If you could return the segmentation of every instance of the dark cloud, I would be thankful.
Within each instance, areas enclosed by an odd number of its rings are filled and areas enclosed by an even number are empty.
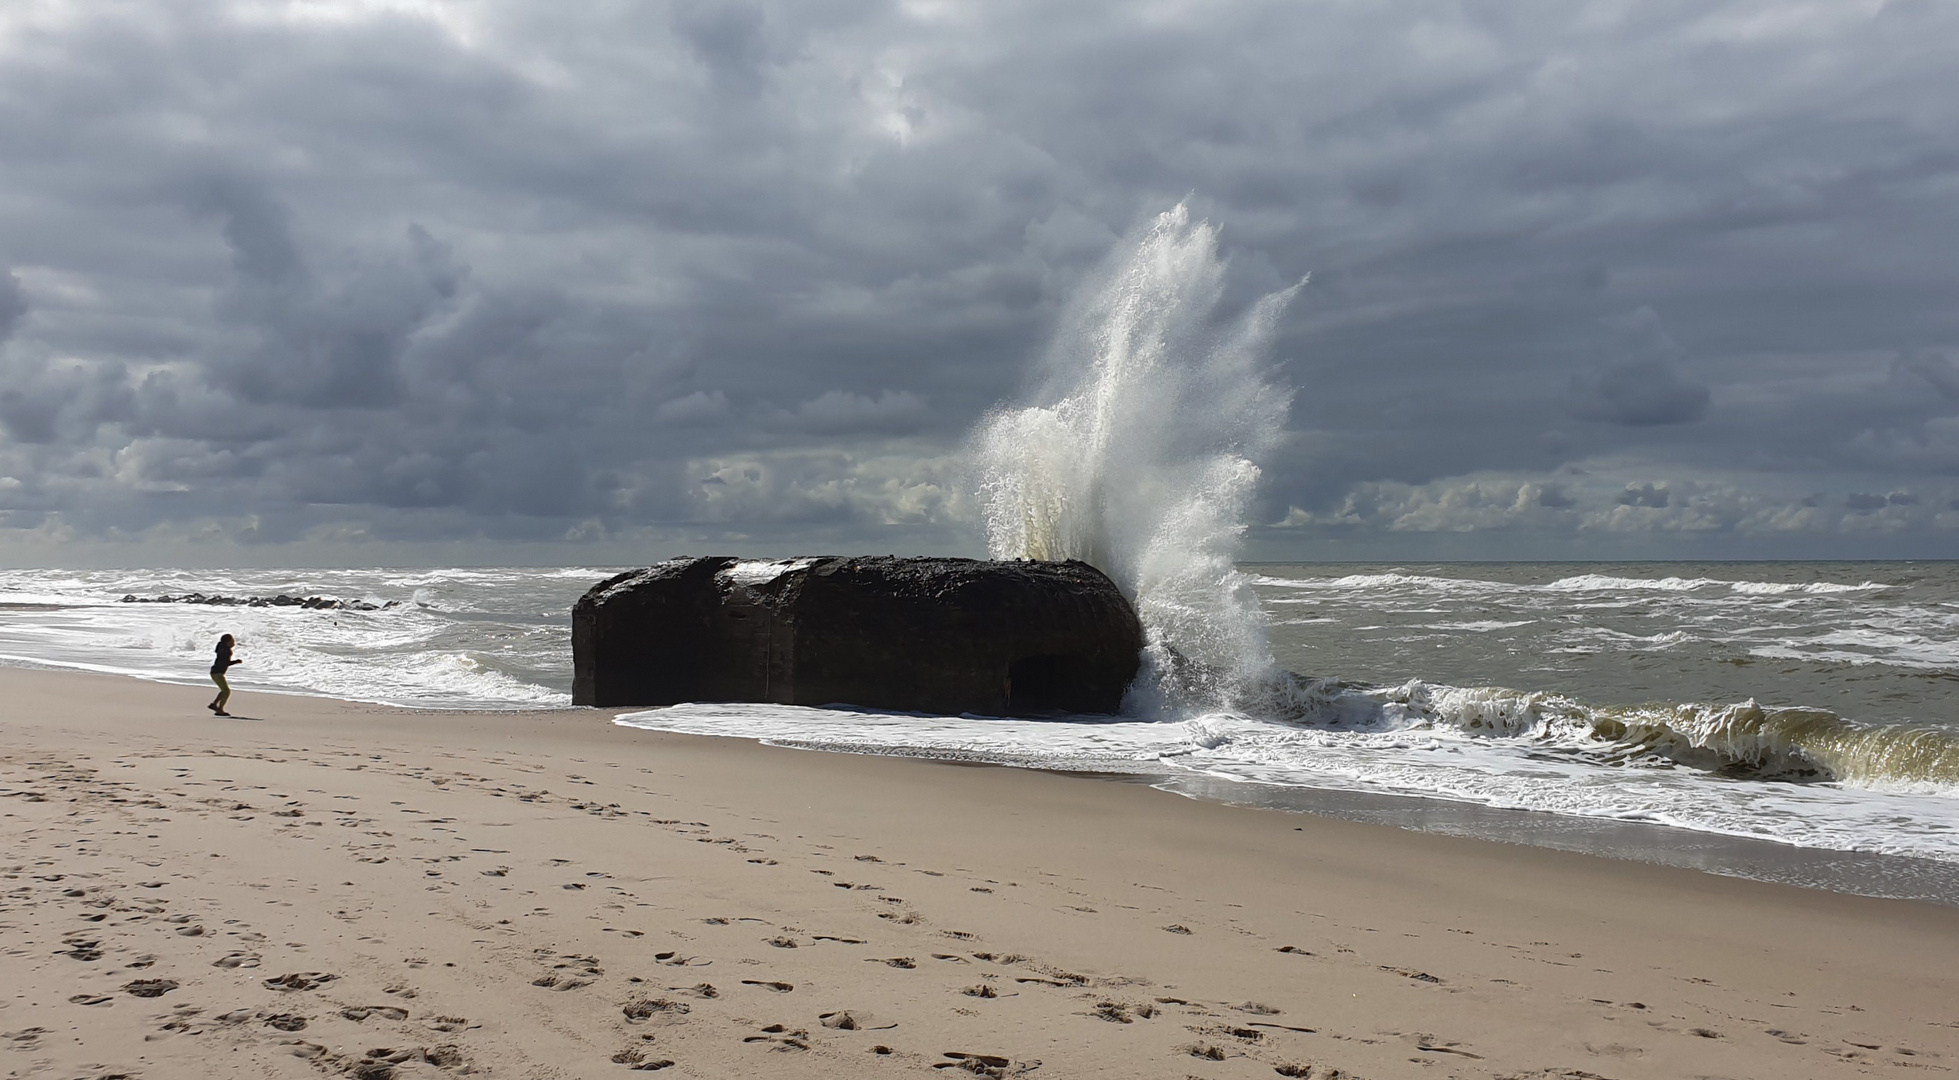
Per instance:
[[[1296,391],[1293,430],[1267,462],[1262,514],[1301,555],[1323,536],[1534,531],[1556,543],[1611,533],[1727,537],[1741,556],[1766,534],[1862,537],[1845,515],[1937,545],[1959,490],[1958,266],[1959,82],[1948,61],[1959,9],[1927,4],[1790,8],[1768,0],[1649,6],[1537,2],[1463,6],[1242,4],[1138,13],[1115,4],[890,5],[863,0],[574,6],[507,0],[444,8],[328,1],[299,6],[187,0],[165,5],[14,5],[0,16],[0,394],[0,532],[86,538],[218,535],[264,547],[406,541],[635,543],[657,537],[801,538],[974,549],[956,455],[984,410],[1022,391],[1072,292],[1137,223],[1183,197],[1225,228],[1227,310],[1314,273],[1280,330],[1276,360]]]
[[[11,272],[0,271],[0,344],[11,336],[16,326],[28,311],[28,303],[19,278]]]
[[[1908,354],[1902,355],[1895,361],[1893,369],[1895,375],[1907,378],[1913,377],[1934,390],[1948,400],[1959,401],[1959,370],[1946,355],[1926,350],[1915,350]]]
[[[1669,505],[1671,492],[1665,487],[1657,487],[1649,482],[1638,486],[1628,485],[1618,496],[1615,501],[1618,505],[1662,509]]]
[[[1632,426],[1651,426],[1690,423],[1706,414],[1710,394],[1709,387],[1685,381],[1665,360],[1634,360],[1614,365],[1593,377],[1575,378],[1566,401],[1574,415]]]
[[[1879,510],[1892,506],[1907,507],[1917,505],[1919,500],[1909,492],[1892,492],[1888,494],[1853,493],[1845,496],[1844,504],[1849,510],[1861,512]]]
[[[875,396],[832,390],[799,404],[792,415],[793,422],[810,431],[828,434],[883,431],[900,432],[916,431],[930,420],[930,412],[926,402],[919,395],[905,391],[883,391]]]

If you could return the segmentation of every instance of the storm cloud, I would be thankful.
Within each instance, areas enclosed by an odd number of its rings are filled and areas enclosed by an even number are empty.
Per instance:
[[[1959,538],[1959,202],[1958,8],[1938,3],[1176,5],[860,2],[562,5],[510,0],[176,0],[152,5],[20,4],[0,16],[0,558],[168,558],[205,546],[221,559],[537,558],[624,562],[671,550],[979,550],[961,446],[979,416],[1022,394],[1072,294],[1150,216],[1182,200],[1220,226],[1230,258],[1226,310],[1313,274],[1282,323],[1272,359],[1295,392],[1292,427],[1267,461],[1253,548],[1263,556],[1940,554]]]

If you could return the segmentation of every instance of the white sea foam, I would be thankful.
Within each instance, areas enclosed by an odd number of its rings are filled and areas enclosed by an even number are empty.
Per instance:
[[[244,663],[228,675],[236,690],[330,695],[356,700],[429,707],[517,708],[568,704],[568,608],[582,587],[605,575],[597,570],[267,571],[193,571],[168,569],[77,573],[0,570],[0,594],[52,609],[0,611],[0,660],[188,683],[204,683],[217,635],[232,632]],[[374,611],[174,603],[122,603],[125,594],[148,600],[191,593],[231,597],[318,595],[396,606]]]
[[[1145,673],[1131,693],[1131,708],[1148,711],[1202,704],[1243,706],[1276,681],[1262,611],[1234,560],[1259,472],[1256,459],[1270,450],[1282,432],[1291,396],[1270,381],[1264,356],[1274,323],[1298,287],[1265,297],[1222,334],[1211,321],[1222,293],[1224,267],[1216,251],[1216,231],[1179,206],[1161,216],[1079,301],[1048,357],[1047,381],[1034,404],[992,412],[975,435],[973,451],[990,552],[995,558],[1082,559],[1107,572],[1136,605],[1146,633]]]
[[[1413,696],[1414,703],[1376,698],[1329,703],[1329,710],[1354,717],[1341,727],[1273,723],[1233,713],[1203,713],[1175,722],[1136,720],[1014,720],[978,717],[939,717],[788,706],[692,704],[621,714],[616,723],[655,730],[754,738],[785,746],[964,760],[1071,771],[1119,771],[1162,778],[1190,772],[1244,782],[1444,798],[1504,808],[1652,823],[1802,846],[1909,855],[1959,863],[1959,798],[1727,779],[1649,755],[1643,764],[1606,762],[1568,723],[1584,709],[1554,695],[1515,695],[1508,691],[1420,686],[1387,691],[1380,697]]]
[[[1847,583],[1827,582],[1775,582],[1675,576],[1644,578],[1598,574],[1578,574],[1541,584],[1396,572],[1348,574],[1336,577],[1293,578],[1257,574],[1251,581],[1261,587],[1322,592],[1358,592],[1377,593],[1387,590],[1424,591],[1447,595],[1487,593],[1688,593],[1721,589],[1748,596],[1808,595],[1823,596],[1867,592],[1892,587],[1878,582]]]
[[[1353,574],[1329,578],[1295,578],[1258,575],[1251,579],[1254,584],[1271,588],[1308,590],[1319,592],[1368,593],[1399,589],[1422,590],[1444,593],[1508,592],[1528,587],[1505,582],[1390,572],[1386,573]]]

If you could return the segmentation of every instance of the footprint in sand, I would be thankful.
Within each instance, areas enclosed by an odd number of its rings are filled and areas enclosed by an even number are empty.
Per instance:
[[[265,979],[264,984],[267,988],[282,991],[302,991],[311,990],[337,979],[338,975],[316,972],[301,972]]]
[[[657,1015],[685,1015],[692,1010],[687,1004],[663,998],[630,1001],[622,1006],[622,1012],[628,1021],[640,1021],[647,1020]]]
[[[934,1063],[933,1069],[957,1069],[987,1077],[1002,1078],[1008,1075],[1007,1069],[1014,1067],[1014,1063],[1006,1056],[950,1051],[942,1054],[951,1060]],[[1029,1072],[1038,1067],[1039,1061],[1022,1062],[1015,1072],[1020,1073]]]
[[[898,1025],[894,1022],[879,1022],[877,1018],[868,1013],[856,1010],[842,1010],[820,1014],[819,1020],[824,1028],[845,1031],[868,1030],[890,1030]]]
[[[76,960],[90,962],[100,959],[102,955],[99,941],[79,938],[70,938],[63,941],[69,948],[55,955],[64,955]]]
[[[166,979],[137,979],[123,985],[123,991],[137,997],[148,998],[155,998],[179,988],[180,984],[176,980]]]
[[[308,1026],[309,1018],[291,1013],[275,1013],[263,1015],[261,1019],[264,1024],[277,1030],[288,1032],[295,1032],[303,1030]]]
[[[373,1006],[352,1006],[341,1009],[340,1014],[343,1018],[356,1022],[363,1022],[371,1015],[394,1021],[406,1020],[408,1014],[407,1010],[392,1006],[375,1005]]]
[[[805,1041],[809,1033],[803,1029],[790,1030],[780,1023],[769,1025],[760,1029],[763,1034],[744,1038],[743,1043],[770,1043],[770,1049],[780,1051],[807,1051],[810,1045]]]
[[[1352,1075],[1336,1068],[1318,1063],[1286,1063],[1275,1067],[1275,1071],[1278,1075],[1303,1080],[1356,1080]]]
[[[636,1047],[629,1047],[612,1055],[610,1060],[617,1064],[627,1065],[633,1071],[658,1071],[674,1066],[675,1062],[668,1059],[649,1059],[641,1049]]]
[[[603,969],[595,957],[564,954],[559,963],[553,965],[553,971],[532,980],[532,985],[559,991],[568,991],[591,985],[592,981],[603,974]]]

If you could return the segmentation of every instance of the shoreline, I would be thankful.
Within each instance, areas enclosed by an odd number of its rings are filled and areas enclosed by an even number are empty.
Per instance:
[[[732,739],[787,750],[1045,772],[1060,776],[1110,780],[1147,786],[1197,800],[1387,826],[1407,831],[1527,846],[1879,899],[1905,900],[1959,907],[1959,863],[1908,855],[1801,846],[1755,837],[1660,824],[1491,805],[1437,796],[1260,783],[1193,772],[1165,773],[1084,771],[924,754],[884,754],[856,749],[800,745],[785,739],[669,733],[688,738]],[[557,710],[518,706],[461,710],[336,697],[309,690],[245,688],[244,692],[438,715],[466,712],[490,715],[544,711],[601,715],[616,726],[621,710],[568,706]],[[196,679],[172,679],[115,669],[0,655],[0,670],[48,671],[130,679],[161,686],[201,688]]]
[[[203,713],[203,690],[118,677],[0,668],[0,830],[7,837],[0,963],[0,1058],[11,1076],[438,1076],[605,1077],[671,1060],[667,1076],[902,1076],[937,1066],[1000,1076],[1610,1077],[1916,1075],[1959,1059],[1959,909],[1782,886],[1661,866],[1192,799],[1143,784],[880,756],[824,754],[621,727],[594,710],[475,713],[407,711],[308,697],[238,695],[238,720]]]
[[[1808,847],[1752,837],[1644,822],[1526,810],[1416,795],[1360,792],[1331,788],[1262,786],[1249,782],[1192,775],[1155,786],[1194,798],[1396,828],[1406,831],[1526,846],[1867,898],[1911,901],[1959,908],[1959,863],[1908,855]]]
[[[920,761],[968,767],[1026,770],[1066,777],[1145,786],[1199,801],[1390,827],[1404,831],[1545,849],[1875,899],[1901,900],[1959,907],[1959,863],[1899,854],[1808,847],[1749,836],[1691,829],[1687,827],[1490,805],[1436,796],[1262,783],[1195,772],[1156,773],[1069,769],[919,753],[883,754],[868,750],[802,745],[787,739],[674,733],[700,738],[724,738],[789,750]]]

